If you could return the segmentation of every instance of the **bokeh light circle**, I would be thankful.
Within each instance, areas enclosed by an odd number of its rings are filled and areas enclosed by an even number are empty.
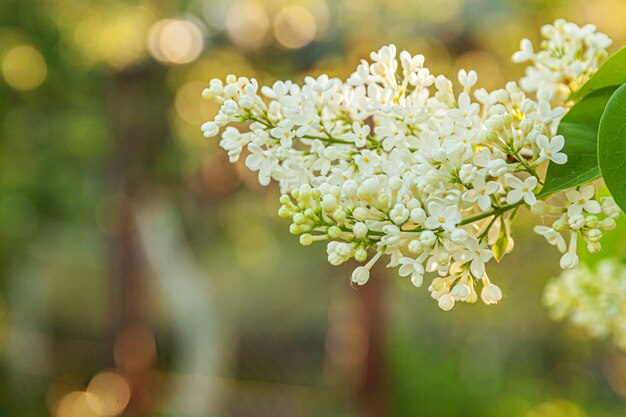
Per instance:
[[[109,371],[98,374],[92,378],[86,391],[89,394],[86,398],[88,405],[101,416],[115,416],[121,414],[129,402],[131,393],[129,384],[124,377],[114,372]]]
[[[180,19],[165,19],[157,22],[151,27],[148,36],[148,49],[152,56],[163,63],[184,64],[194,61],[201,53],[204,47],[204,34],[201,28],[194,22],[190,20]]]
[[[288,48],[295,49],[303,47],[310,43],[315,38],[317,27],[317,23],[313,14],[307,9],[303,7],[294,5],[285,7],[279,11],[275,19],[274,26],[274,34],[278,42],[282,45]]]
[[[20,45],[13,48],[6,53],[2,61],[2,74],[7,83],[16,90],[25,91],[29,91],[37,88],[43,83],[47,75],[47,66],[46,61],[42,55],[34,48],[28,45]]]
[[[269,17],[265,5],[261,2],[257,0],[241,0],[234,3],[228,11],[226,19],[226,25],[228,36],[235,45],[245,49],[252,49],[260,47],[265,41],[266,34],[269,28]]]

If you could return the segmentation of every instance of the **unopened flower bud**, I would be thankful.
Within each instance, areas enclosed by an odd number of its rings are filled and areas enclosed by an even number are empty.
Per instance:
[[[353,180],[348,180],[343,184],[342,188],[344,195],[348,198],[352,198],[356,197],[358,189],[358,187],[357,183]]]
[[[424,224],[425,221],[427,217],[426,212],[421,208],[415,208],[411,210],[410,215],[410,220],[415,224],[420,225]]]
[[[579,262],[579,260],[578,256],[574,253],[570,252],[566,252],[561,258],[560,261],[560,265],[562,269],[575,269]]]
[[[585,237],[587,241],[596,242],[600,240],[603,234],[601,230],[599,229],[591,229],[585,232],[584,233],[584,237]]]
[[[326,194],[322,199],[321,206],[323,210],[329,213],[334,211],[337,207],[338,204],[335,196],[331,194]]]
[[[481,298],[483,302],[487,305],[496,304],[502,299],[502,292],[500,288],[495,284],[489,283],[488,285],[484,286],[481,292]]]
[[[609,218],[604,219],[601,221],[599,226],[605,231],[613,231],[617,227],[617,223],[616,222],[613,218],[609,217]]]
[[[333,213],[333,217],[337,222],[337,223],[341,224],[345,222],[347,217],[347,213],[343,210],[342,209],[338,209]]]
[[[380,194],[377,199],[378,205],[381,209],[385,210],[389,208],[391,201],[390,196],[386,194]]]
[[[587,248],[590,253],[593,254],[599,253],[601,250],[601,243],[597,241],[590,241],[588,242],[587,243]]]
[[[411,240],[408,245],[408,250],[412,253],[417,253],[421,251],[422,249],[422,245],[420,241],[418,240]]]
[[[438,277],[434,279],[433,279],[431,283],[431,289],[436,292],[442,291],[445,287],[445,282],[443,278]]]
[[[595,228],[599,226],[599,221],[597,216],[591,215],[589,215],[585,217],[585,226],[589,228]]]
[[[354,218],[358,221],[364,221],[368,219],[369,214],[369,210],[364,207],[359,207],[355,208],[352,214]]]
[[[279,208],[278,213],[279,217],[284,219],[289,218],[291,218],[293,215],[293,211],[286,206],[284,205]]]
[[[585,224],[585,219],[583,215],[579,214],[575,215],[573,215],[569,217],[568,222],[569,227],[573,230],[578,230],[582,228]]]
[[[312,235],[308,233],[305,233],[299,236],[301,237],[299,238],[301,245],[305,246],[309,246],[313,243],[313,239]]]
[[[455,229],[450,235],[450,240],[454,243],[458,245],[463,245],[466,241],[468,237],[468,233],[465,230],[461,229]]]
[[[563,218],[560,218],[553,223],[553,229],[557,232],[561,232],[565,231],[568,227],[568,225]]]
[[[452,290],[450,294],[454,297],[455,300],[459,300],[462,301],[466,300],[470,293],[470,289],[469,286],[463,283],[458,283],[460,284],[455,285]]]
[[[449,311],[454,307],[455,303],[455,301],[451,294],[445,294],[440,297],[438,301],[438,305],[441,309],[445,311]]]
[[[342,230],[337,226],[333,226],[329,227],[327,232],[329,237],[333,239],[335,239],[339,237],[342,233]]]
[[[359,262],[364,262],[367,258],[367,251],[365,248],[361,247],[359,247],[355,252],[354,259]]]
[[[307,220],[304,214],[302,213],[296,213],[293,217],[293,222],[298,225],[303,224],[307,222]]]
[[[394,176],[395,177],[391,177],[389,181],[389,187],[391,191],[396,192],[402,187],[402,181],[400,177]]]
[[[437,238],[435,234],[431,231],[427,230],[422,232],[421,233],[419,238],[422,244],[427,247],[430,247],[436,242]]]
[[[352,282],[358,285],[363,285],[368,281],[370,276],[370,270],[363,266],[358,266],[352,273],[351,278]]]
[[[367,236],[368,230],[367,226],[362,222],[356,222],[353,226],[353,233],[356,239],[361,239]]]

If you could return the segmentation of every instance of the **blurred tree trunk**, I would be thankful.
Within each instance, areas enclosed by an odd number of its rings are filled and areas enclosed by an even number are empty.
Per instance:
[[[115,368],[129,380],[132,392],[131,400],[123,415],[130,417],[144,416],[152,412],[158,388],[156,375],[156,343],[150,320],[149,273],[136,222],[136,204],[142,192],[148,185],[156,161],[163,148],[168,136],[166,106],[168,95],[163,69],[155,66],[145,66],[111,74],[107,84],[107,109],[112,139],[111,156],[106,174],[111,198],[114,202],[112,211],[114,231],[109,238],[109,252],[113,292],[112,296],[113,328],[112,340]]]
[[[387,320],[386,297],[386,277],[379,268],[375,267],[371,272],[371,276],[367,284],[356,289],[356,318],[361,321],[360,326],[365,332],[364,338],[367,345],[367,353],[362,364],[360,385],[357,387],[356,398],[359,414],[364,417],[387,417],[387,391],[388,383],[386,353],[386,324]]]

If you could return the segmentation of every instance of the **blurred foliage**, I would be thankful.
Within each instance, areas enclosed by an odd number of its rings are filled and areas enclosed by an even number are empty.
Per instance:
[[[388,42],[424,54],[433,72],[452,74],[462,67],[479,70],[481,86],[494,88],[522,73],[508,59],[522,37],[538,38],[538,27],[556,17],[594,23],[620,45],[626,41],[626,3],[622,0],[334,0],[204,0],[172,1],[6,0],[0,3],[0,278],[0,388],[0,415],[90,417],[80,394],[102,369],[116,368],[134,385],[133,366],[149,366],[159,394],[148,398],[154,415],[258,416],[353,415],[354,368],[362,358],[352,305],[355,291],[348,286],[347,271],[326,265],[324,248],[303,250],[276,216],[278,190],[261,188],[241,164],[231,167],[214,142],[203,139],[198,126],[217,110],[199,96],[209,79],[232,73],[253,76],[264,82],[324,72],[345,77],[368,52]],[[518,252],[495,270],[508,298],[499,306],[463,306],[445,315],[426,295],[390,273],[386,301],[390,311],[387,347],[389,415],[570,417],[623,415],[626,392],[626,358],[606,344],[589,341],[575,329],[549,323],[540,304],[542,284],[556,272],[557,254],[526,230],[517,230]],[[143,236],[160,243],[168,227],[180,230],[179,245],[164,245],[160,264],[149,248],[134,250],[142,226],[124,220],[128,211],[141,220],[146,207],[166,207],[165,223]],[[132,315],[154,334],[126,338],[125,322]],[[623,256],[624,232],[615,232],[607,252]],[[126,279],[123,270],[136,262],[138,283]],[[128,344],[157,356],[122,354]],[[113,388],[125,384],[105,376]]]

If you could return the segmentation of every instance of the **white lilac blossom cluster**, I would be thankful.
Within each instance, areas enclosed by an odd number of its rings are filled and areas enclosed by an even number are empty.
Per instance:
[[[559,276],[549,281],[545,287],[543,299],[551,317],[555,320],[562,320],[567,319],[577,326],[582,328],[592,337],[600,339],[612,336],[615,343],[622,349],[626,349],[626,265],[613,259],[606,259],[601,261],[593,268],[582,265],[575,269],[563,271]]]
[[[559,214],[554,225],[537,230],[565,253],[560,264],[567,269],[577,265],[576,236],[583,236],[593,250],[599,248],[600,229],[609,230],[615,223],[597,218],[602,209],[611,215],[619,209],[608,199],[602,208],[594,198],[593,185],[568,191],[566,204],[547,205],[538,196],[543,183],[536,171],[540,165],[566,163],[567,157],[562,151],[566,138],[555,134],[560,120],[566,112],[561,92],[579,84],[597,69],[611,41],[592,27],[558,21],[542,30],[547,38],[536,53],[526,39],[514,59],[533,63],[520,85],[514,82],[494,91],[474,88],[478,79],[476,71],[458,71],[459,89],[444,75],[433,75],[424,65],[424,57],[403,51],[398,54],[393,44],[372,53],[345,82],[327,75],[305,78],[303,86],[284,80],[261,88],[255,79],[229,75],[224,82],[214,78],[202,96],[222,105],[216,117],[201,127],[206,137],[221,135],[220,145],[235,163],[246,148],[245,166],[258,173],[259,182],[266,186],[272,179],[279,183],[282,194],[279,216],[293,220],[289,230],[306,246],[318,241],[327,241],[328,262],[336,266],[353,258],[362,264],[352,272],[352,281],[360,286],[368,281],[371,267],[385,254],[389,257],[388,267],[399,267],[399,276],[408,277],[415,286],[421,286],[426,272],[434,275],[428,289],[443,310],[450,310],[458,301],[474,303],[480,297],[487,305],[501,301],[502,291],[487,276],[484,265],[494,257],[498,261],[513,248],[510,224],[520,206],[531,206],[535,214]],[[569,249],[564,248],[562,233],[571,233]],[[247,122],[246,130],[239,130],[242,122]]]

